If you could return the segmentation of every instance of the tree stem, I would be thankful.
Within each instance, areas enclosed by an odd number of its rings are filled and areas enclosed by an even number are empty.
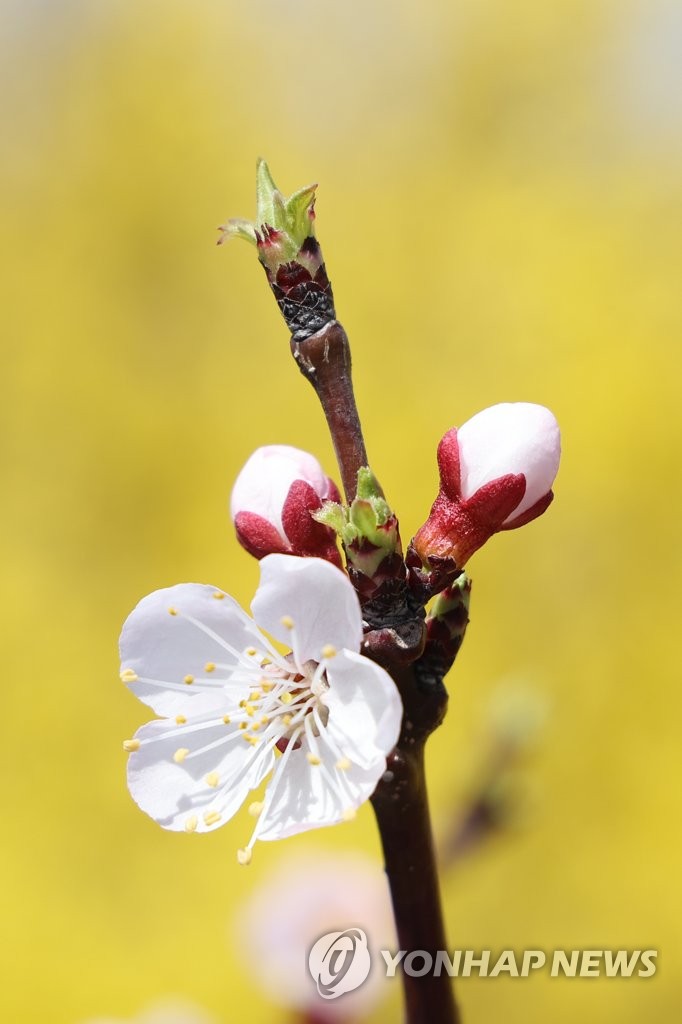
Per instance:
[[[422,678],[415,665],[424,648],[424,612],[403,608],[406,570],[400,558],[402,588],[396,587],[394,596],[400,606],[398,615],[391,615],[390,601],[384,609],[385,621],[378,622],[366,614],[366,633],[361,652],[384,666],[394,678],[404,706],[403,728],[398,744],[387,760],[387,770],[372,799],[380,833],[400,946],[408,954],[415,949],[435,955],[438,950],[447,950],[424,772],[424,744],[429,734],[442,722],[448,698],[440,678]],[[350,347],[344,330],[336,320],[301,341],[291,340],[292,352],[301,372],[312,384],[322,404],[336,452],[347,501],[355,498],[358,470],[368,462],[352,385]],[[450,977],[443,971],[437,978],[430,972],[419,979],[402,972],[406,1006],[405,1024],[461,1024]]]
[[[302,373],[312,384],[321,403],[329,428],[341,474],[345,495],[349,504],[356,495],[358,469],[368,465],[366,450],[352,384],[350,348],[346,334],[340,323],[332,321],[316,333],[301,341],[291,341],[292,353]]]
[[[432,837],[424,768],[424,744],[418,743],[408,751],[397,748],[389,759],[387,775],[379,784],[372,800],[379,828],[394,910],[399,948],[407,953],[416,950],[423,951],[435,959],[438,950],[447,950],[434,848]],[[402,970],[407,1024],[459,1024],[461,1018],[455,1002],[451,980],[444,970],[436,977],[431,970],[422,977],[412,977]],[[417,969],[423,967],[421,958],[414,964]]]

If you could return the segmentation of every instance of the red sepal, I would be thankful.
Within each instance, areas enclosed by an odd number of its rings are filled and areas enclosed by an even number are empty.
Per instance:
[[[462,503],[468,514],[481,526],[487,527],[491,533],[499,531],[507,518],[522,501],[526,490],[526,477],[522,474],[509,474],[497,478],[480,487],[470,498]]]
[[[518,516],[501,526],[499,530],[510,530],[525,525],[536,518],[543,514],[552,502],[554,497],[553,491],[550,491]]]
[[[453,428],[444,435],[439,444],[437,454],[440,478],[440,490],[450,500],[455,501],[460,498],[460,465],[459,448],[456,428]]]
[[[481,547],[492,535],[500,530],[504,521],[522,501],[526,486],[525,476],[521,474],[509,474],[497,478],[482,486],[466,501],[457,498],[451,499],[443,488],[433,504],[430,515],[413,540],[413,545],[425,566],[429,565],[429,558],[452,558],[461,569],[473,553]],[[446,458],[451,458],[451,451],[446,453]]]
[[[252,512],[238,512],[234,521],[237,537],[243,547],[252,555],[258,559],[274,553],[291,553],[291,549],[282,538],[274,526],[264,518]]]
[[[341,561],[336,542],[336,535],[332,529],[314,520],[310,514],[322,508],[322,501],[312,486],[303,480],[297,480],[291,485],[282,509],[282,522],[284,531],[291,545],[291,553],[302,556],[313,556],[323,558],[341,567]]]

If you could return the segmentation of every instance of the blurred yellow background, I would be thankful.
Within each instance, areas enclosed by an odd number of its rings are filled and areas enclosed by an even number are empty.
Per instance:
[[[459,2],[214,0],[2,0],[0,55],[3,378],[2,398],[4,726],[3,892],[1,1017],[12,1024],[75,1024],[97,1015],[132,1018],[144,1004],[171,993],[200,1004],[225,1024],[286,1019],[243,971],[232,916],[285,852],[317,845],[380,854],[369,807],[351,825],[260,847],[248,873],[235,862],[250,825],[245,812],[215,834],[200,838],[165,833],[136,809],[126,790],[121,740],[150,716],[119,683],[116,643],[121,623],[141,595],[189,579],[219,585],[249,604],[258,568],[234,540],[225,507],[235,474],[256,445],[281,442],[312,449],[332,471],[332,452],[314,396],[290,360],[287,333],[253,253],[239,243],[216,250],[214,229],[229,216],[253,216],[255,158],[264,154],[284,192],[319,180],[318,229],[341,318],[352,341],[358,398],[373,465],[400,516],[405,540],[421,525],[436,491],[435,446],[446,429],[498,400],[538,401],[551,407],[563,427],[564,457],[550,514],[523,530],[496,538],[472,560],[472,625],[450,682],[451,714],[430,745],[429,771],[436,829],[444,831],[476,768],[484,703],[502,678],[524,678],[549,698],[551,711],[543,741],[527,769],[534,805],[522,828],[488,845],[443,878],[451,948],[654,948],[661,951],[653,979],[468,979],[457,986],[468,1024],[674,1023],[682,1001],[680,859],[679,510],[682,157],[682,16],[676,0],[463,0]],[[399,1020],[397,995],[370,1019]]]

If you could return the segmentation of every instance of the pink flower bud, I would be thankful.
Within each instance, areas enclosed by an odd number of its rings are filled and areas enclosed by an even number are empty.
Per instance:
[[[425,565],[430,565],[429,559],[450,558],[461,568],[468,559],[492,534],[524,525],[544,512],[553,499],[552,486],[558,470],[560,455],[560,433],[556,419],[546,407],[529,403],[503,403],[484,410],[473,417],[458,430],[454,428],[444,435],[438,449],[440,490],[427,521],[416,535],[412,545]]]
[[[272,445],[256,449],[239,474],[231,495],[230,510],[239,541],[248,552],[259,559],[269,554],[278,553],[321,557],[341,566],[334,530],[313,520],[311,513],[320,509],[325,500],[340,501],[340,495],[334,482],[325,475],[320,465],[313,455],[290,446]]]

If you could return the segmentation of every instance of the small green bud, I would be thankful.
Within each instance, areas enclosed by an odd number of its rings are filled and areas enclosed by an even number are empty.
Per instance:
[[[376,478],[367,466],[358,471],[357,495],[350,506],[342,506],[337,503],[326,502],[318,512],[313,513],[313,517],[319,522],[334,529],[340,538],[352,565],[367,576],[374,576],[382,561],[388,556],[401,551],[397,520],[386,501]]]
[[[286,198],[277,188],[265,160],[260,159],[257,164],[256,187],[257,209],[255,222],[232,218],[221,229],[220,244],[233,237],[243,238],[257,247],[259,261],[265,270],[271,287],[295,340],[303,340],[336,318],[331,285],[327,277],[320,247],[315,237],[315,185],[306,186]]]

